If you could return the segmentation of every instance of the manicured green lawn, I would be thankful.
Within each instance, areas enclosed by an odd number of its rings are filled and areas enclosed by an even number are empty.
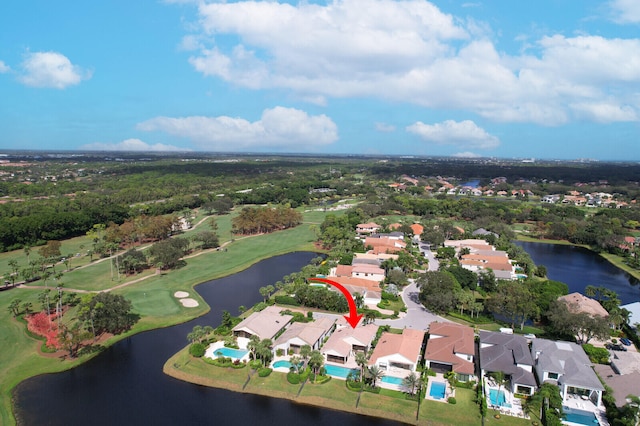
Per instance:
[[[307,223],[295,228],[266,235],[238,238],[227,246],[227,251],[210,251],[188,259],[185,267],[132,284],[114,291],[132,300],[134,312],[141,314],[142,318],[130,332],[108,341],[105,345],[113,344],[118,340],[144,330],[167,326],[190,320],[207,312],[209,308],[194,289],[197,284],[240,271],[263,259],[288,252],[302,250],[314,250],[315,234]],[[38,355],[37,350],[42,343],[27,336],[23,325],[12,319],[7,307],[14,298],[32,302],[34,309],[38,309],[37,295],[43,290],[37,289],[12,289],[0,292],[0,342],[4,350],[0,353],[0,400],[0,424],[7,425],[15,423],[11,411],[11,390],[22,380],[42,373],[62,371],[87,360],[89,356],[72,361],[49,358]],[[62,280],[67,288],[75,288],[93,291],[104,290],[155,272],[150,271],[118,281],[112,281],[109,261],[95,262],[88,267],[80,269],[76,267],[89,262],[88,256],[73,259],[71,266],[74,270],[64,274]],[[21,264],[26,264],[26,257],[22,249],[13,252],[0,254],[0,268],[8,270],[7,261],[14,258]],[[200,302],[197,308],[184,308],[173,295],[178,290],[189,292],[191,297]],[[87,236],[63,242],[62,251],[77,252],[81,243],[87,250],[90,246]],[[231,215],[218,218],[219,233],[222,241],[229,237]],[[314,219],[321,220],[325,213],[313,212]],[[37,249],[33,248],[31,258],[37,257]],[[65,265],[59,265],[58,270],[65,270]],[[50,280],[47,284],[54,286],[54,281]],[[40,281],[32,285],[43,285]]]

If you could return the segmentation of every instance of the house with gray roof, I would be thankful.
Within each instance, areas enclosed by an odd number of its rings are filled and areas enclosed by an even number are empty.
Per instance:
[[[538,387],[533,372],[534,361],[528,346],[527,339],[519,335],[485,331],[481,330],[479,333],[480,337],[480,343],[479,354],[481,373],[482,377],[490,373],[501,372],[505,375],[509,382],[507,386],[509,390],[513,393],[532,395]]]
[[[564,403],[568,398],[588,398],[597,408],[602,404],[601,398],[604,388],[593,369],[592,364],[580,345],[572,342],[560,341],[554,341],[543,339],[533,339],[531,353],[535,360],[535,370],[540,383],[551,383],[558,386]]]

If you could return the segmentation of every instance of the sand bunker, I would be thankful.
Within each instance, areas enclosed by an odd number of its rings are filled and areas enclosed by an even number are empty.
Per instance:
[[[189,298],[181,298],[180,301],[184,307],[196,307],[199,305],[197,301],[195,299]]]
[[[189,293],[184,291],[176,291],[174,294],[175,297],[178,298],[185,298],[189,296]]]

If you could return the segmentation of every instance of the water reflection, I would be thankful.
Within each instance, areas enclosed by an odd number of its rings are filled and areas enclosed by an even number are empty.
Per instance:
[[[516,244],[524,248],[530,255],[534,262],[538,265],[544,265],[547,269],[549,279],[565,282],[569,287],[570,292],[584,292],[585,287],[589,285],[603,286],[616,292],[623,304],[631,303],[640,300],[640,281],[624,271],[614,266],[605,259],[585,248],[572,246],[517,241]]]
[[[356,415],[301,405],[288,401],[253,395],[241,394],[189,384],[162,374],[162,366],[169,357],[186,345],[186,334],[196,325],[215,325],[220,324],[222,309],[236,314],[238,305],[251,306],[261,299],[258,288],[274,283],[286,275],[298,271],[318,254],[307,252],[298,252],[265,260],[238,274],[199,285],[196,289],[211,307],[211,311],[204,316],[184,324],[139,334],[116,344],[86,364],[64,373],[46,375],[26,380],[16,388],[15,397],[16,415],[22,425],[183,425],[202,425],[238,422],[246,424],[277,425],[298,423],[343,425],[369,423],[388,425],[396,423]]]

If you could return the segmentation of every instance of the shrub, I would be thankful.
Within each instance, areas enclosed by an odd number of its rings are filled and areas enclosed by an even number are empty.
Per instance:
[[[260,369],[262,366],[262,362],[259,360],[253,360],[249,362],[250,369],[251,368],[255,370]]]
[[[287,375],[287,381],[291,384],[299,384],[300,382],[300,375],[296,373],[292,372],[289,372]]]
[[[609,364],[609,352],[606,348],[595,347],[590,344],[582,345],[583,349],[588,356],[591,362],[599,364]]]
[[[449,397],[448,399],[448,403],[453,405],[454,404],[458,403],[457,402],[455,397]]]
[[[276,350],[276,355],[279,356],[283,356],[284,354],[284,349],[280,348]]]
[[[294,297],[287,295],[279,295],[274,297],[275,302],[276,304],[285,305],[296,306],[300,306],[300,305]]]
[[[266,377],[270,375],[273,369],[266,367],[259,369],[258,372],[259,377]]]
[[[205,348],[203,344],[201,343],[195,343],[191,345],[190,344],[189,351],[190,355],[194,357],[199,358],[203,357],[205,353]]]

